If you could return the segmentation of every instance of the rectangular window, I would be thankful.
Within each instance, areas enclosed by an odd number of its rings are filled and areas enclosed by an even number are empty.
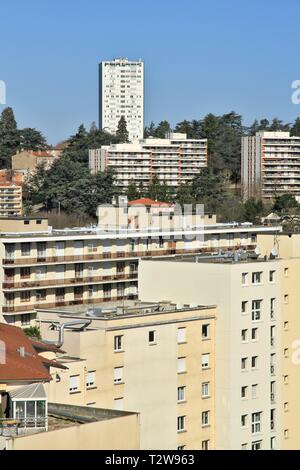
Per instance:
[[[289,269],[288,268],[284,268],[284,276],[287,277],[288,277],[289,273]]]
[[[186,328],[178,328],[177,331],[177,342],[180,343],[184,343],[186,340]]]
[[[114,351],[122,351],[123,347],[123,336],[121,335],[116,335],[118,336],[114,336]]]
[[[241,310],[242,314],[247,314],[247,312],[248,302],[246,301],[242,301],[241,306]]]
[[[30,278],[31,272],[31,271],[29,267],[21,267],[20,271],[20,275],[21,279],[26,279]]]
[[[252,450],[261,450],[262,446],[262,441],[254,441],[256,442],[252,442],[251,447]]]
[[[272,270],[270,271],[269,272],[269,281],[271,282],[275,282],[275,272],[276,271]]]
[[[256,369],[258,365],[258,356],[252,356],[251,359],[251,367],[252,369]]]
[[[148,340],[150,344],[152,344],[156,342],[156,336],[155,332],[156,334],[155,330],[151,330],[150,332],[149,330],[148,336]]]
[[[177,419],[177,430],[178,432],[186,430],[185,429],[185,416],[179,416]]]
[[[248,283],[248,273],[242,273],[242,285],[247,285]]]
[[[261,319],[261,312],[262,304],[262,300],[253,300],[252,303],[252,321],[257,321]]]
[[[241,357],[241,370],[246,370],[247,368],[247,363],[248,359],[247,357],[243,357],[242,359]]]
[[[209,382],[203,382],[202,385],[202,398],[210,396],[209,395]]]
[[[115,398],[114,401],[114,410],[123,410],[124,406],[123,407],[124,403],[124,398]]]
[[[242,415],[241,418],[241,427],[246,427],[247,425],[247,415],[245,414],[246,415]]]
[[[206,411],[202,412],[202,427],[210,425],[209,424],[209,416],[210,412],[209,411]]]
[[[256,413],[252,413],[252,425],[251,429],[253,434],[261,432],[261,412],[254,412]]]
[[[210,441],[209,440],[206,440],[202,441],[201,449],[204,450],[209,450],[209,445]]]
[[[261,284],[262,280],[262,272],[253,272],[252,275],[252,284]]]
[[[242,331],[241,329],[241,338],[242,342],[247,342],[248,332],[248,330],[247,329],[243,329]]]
[[[181,386],[177,388],[177,400],[178,402],[182,402],[185,401],[185,391],[186,387],[185,386]]]
[[[258,337],[258,328],[252,328],[251,331],[251,339],[252,341],[256,341]]]
[[[247,398],[248,388],[247,386],[242,386],[241,389],[241,398]]]
[[[21,256],[30,256],[31,246],[31,244],[29,243],[21,243]]]
[[[29,291],[21,291],[20,296],[20,301],[23,302],[30,302],[31,298],[31,292]]]
[[[120,383],[122,383],[123,379],[123,367],[118,367],[114,368],[114,382],[115,384]]]
[[[209,334],[209,326],[211,325],[207,324],[203,324],[202,327],[202,339],[208,339],[210,335]]]
[[[275,319],[275,300],[276,300],[275,298],[271,298],[270,301],[270,315],[271,319]]]
[[[86,387],[89,388],[95,387],[95,371],[89,371],[91,372],[87,372],[86,377]]]
[[[69,389],[70,392],[74,392],[79,391],[79,375],[73,375],[75,376],[70,376]]]
[[[31,320],[31,314],[22,314],[21,317],[21,324],[22,326],[29,325]]]
[[[251,388],[252,390],[252,399],[256,399],[258,395],[258,384],[253,384]]]
[[[289,296],[290,295],[286,294],[284,296],[284,303],[287,304],[289,303]]]
[[[209,353],[204,353],[206,354],[202,354],[201,363],[202,369],[206,369],[209,368],[209,355],[210,357]]]
[[[177,366],[177,371],[178,373],[182,373],[186,372],[186,358],[184,357],[180,357],[179,359],[178,357]]]
[[[36,300],[37,302],[41,301],[46,300],[46,289],[40,289],[42,290],[37,290],[36,293]]]

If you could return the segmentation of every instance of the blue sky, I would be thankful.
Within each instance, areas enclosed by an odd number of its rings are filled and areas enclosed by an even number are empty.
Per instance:
[[[43,131],[50,143],[55,143],[75,132],[81,121],[87,126],[98,119],[98,62],[116,57],[141,58],[145,61],[145,123],[167,119],[173,124],[184,119],[199,119],[209,112],[220,114],[234,110],[243,115],[246,125],[256,118],[277,116],[286,121],[291,121],[300,115],[300,106],[291,103],[291,82],[300,78],[299,54],[300,42],[300,0],[205,0],[104,0],[9,0],[0,2],[0,80],[5,80],[7,87],[7,105],[13,106],[19,127],[35,127]]]

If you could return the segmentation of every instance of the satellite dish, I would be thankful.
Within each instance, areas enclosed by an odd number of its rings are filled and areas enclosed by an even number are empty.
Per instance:
[[[257,256],[259,256],[261,252],[259,247],[257,245],[254,251]]]
[[[274,246],[271,251],[271,253],[274,257],[278,256],[278,249]]]

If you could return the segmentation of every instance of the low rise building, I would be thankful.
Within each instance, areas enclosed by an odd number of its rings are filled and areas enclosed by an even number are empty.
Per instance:
[[[56,159],[60,156],[62,150],[56,149],[51,149],[43,151],[24,150],[17,153],[11,157],[12,165],[12,170],[20,172],[25,176],[31,174],[35,172],[38,166],[44,165],[45,169],[49,169],[53,164]]]
[[[0,170],[0,217],[14,216],[18,216],[22,215],[22,174],[9,170]]]

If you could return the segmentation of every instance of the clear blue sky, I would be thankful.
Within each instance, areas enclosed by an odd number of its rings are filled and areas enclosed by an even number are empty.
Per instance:
[[[167,119],[173,124],[184,119],[200,118],[209,112],[220,114],[233,110],[244,115],[245,125],[256,118],[277,116],[286,121],[291,121],[300,114],[300,105],[291,104],[291,82],[300,78],[300,26],[300,0],[168,0],[6,0],[0,4],[0,80],[5,80],[7,87],[7,105],[13,106],[19,127],[35,127],[43,131],[50,143],[55,143],[75,132],[81,122],[89,126],[92,121],[98,121],[98,62],[120,56],[132,59],[142,58],[145,62],[145,123]]]

